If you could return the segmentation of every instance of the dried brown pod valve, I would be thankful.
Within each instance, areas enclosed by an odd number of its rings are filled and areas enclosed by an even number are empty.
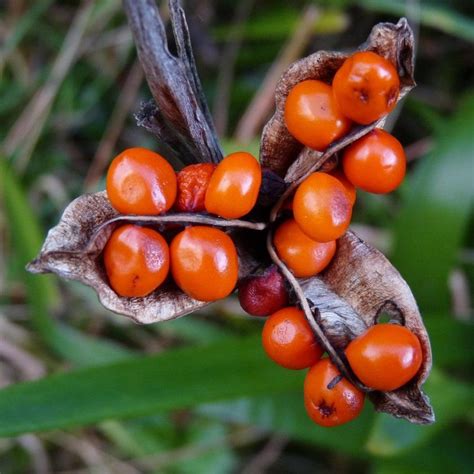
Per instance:
[[[308,149],[294,140],[286,129],[283,119],[284,98],[295,84],[306,79],[318,79],[329,83],[347,55],[343,53],[325,51],[315,53],[293,64],[283,75],[276,91],[276,112],[263,131],[260,157],[264,172],[264,184],[260,197],[257,223],[251,220],[225,220],[202,214],[170,213],[158,216],[127,216],[116,214],[104,192],[78,197],[65,211],[58,225],[50,231],[38,257],[28,265],[28,270],[36,273],[53,272],[65,278],[78,280],[94,288],[103,305],[140,323],[151,323],[176,318],[195,311],[206,304],[192,299],[181,292],[170,282],[144,298],[121,298],[108,285],[101,259],[101,252],[113,229],[122,222],[132,222],[153,227],[166,233],[179,226],[202,224],[224,228],[231,234],[239,253],[241,281],[273,260],[291,288],[290,304],[300,304],[317,338],[344,375],[368,393],[376,409],[416,423],[430,423],[434,421],[433,411],[421,388],[431,369],[431,355],[429,339],[412,293],[398,272],[382,254],[348,231],[340,240],[334,260],[321,275],[303,280],[295,278],[278,257],[272,245],[272,223],[278,219],[285,201],[308,174],[317,170],[330,170],[337,162],[337,152],[374,128],[382,126],[384,119],[365,126],[354,126],[346,136],[330,145],[323,153]],[[124,0],[124,5],[148,82],[155,101],[145,105],[138,116],[138,122],[154,133],[183,164],[220,161],[222,155],[195,67],[184,13],[177,0],[170,0],[169,5],[177,55],[172,55],[169,50],[163,25],[154,0]],[[389,393],[372,391],[361,385],[350,369],[344,356],[344,349],[350,341],[375,323],[381,313],[389,313],[397,323],[405,325],[419,337],[423,350],[423,364],[415,378],[398,390]],[[401,80],[400,101],[414,85],[413,72],[414,40],[407,20],[401,19],[397,24],[383,23],[374,27],[367,41],[360,49],[373,51],[388,59],[397,69]]]

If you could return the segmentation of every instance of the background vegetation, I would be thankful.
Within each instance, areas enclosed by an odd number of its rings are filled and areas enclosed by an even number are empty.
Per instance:
[[[414,426],[374,412],[369,404],[359,420],[341,428],[323,429],[307,421],[302,402],[302,374],[282,370],[267,361],[260,347],[261,322],[244,316],[233,298],[216,304],[197,314],[166,323],[141,328],[101,307],[91,289],[52,277],[29,276],[23,267],[38,251],[47,229],[56,223],[65,205],[79,194],[104,188],[103,173],[114,154],[129,146],[159,146],[150,135],[135,126],[132,114],[149,95],[119,0],[13,0],[2,2],[0,62],[0,198],[0,393],[0,473],[11,474],[30,472],[165,473],[378,473],[471,473],[473,469],[473,345],[474,225],[472,209],[474,189],[474,37],[473,4],[464,1],[368,0],[309,1],[195,0],[186,4],[199,70],[226,149],[256,149],[262,121],[270,114],[273,79],[290,60],[318,49],[347,49],[364,41],[373,24],[407,15],[418,35],[417,85],[389,125],[405,146],[411,167],[403,187],[392,196],[376,196],[359,193],[354,229],[385,252],[412,286],[432,339],[435,366],[427,385],[438,419],[431,427]]]

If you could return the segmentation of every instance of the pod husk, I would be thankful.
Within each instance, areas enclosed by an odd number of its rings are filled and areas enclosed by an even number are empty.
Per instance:
[[[174,319],[204,307],[207,303],[193,299],[182,292],[171,282],[166,283],[148,296],[140,298],[129,298],[121,297],[114,292],[109,285],[102,261],[101,253],[113,230],[122,224],[130,223],[152,227],[164,232],[171,225],[209,225],[233,231],[237,229],[260,230],[265,228],[264,224],[235,220],[226,220],[199,214],[168,214],[157,216],[126,216],[118,214],[111,206],[105,192],[93,194],[86,194],[73,201],[65,210],[57,226],[51,229],[37,258],[28,265],[27,269],[33,273],[55,273],[64,278],[79,281],[93,288],[97,293],[100,301],[107,309],[129,317],[138,323],[147,324]],[[245,277],[259,265],[238,241],[234,238],[239,256],[239,278]]]

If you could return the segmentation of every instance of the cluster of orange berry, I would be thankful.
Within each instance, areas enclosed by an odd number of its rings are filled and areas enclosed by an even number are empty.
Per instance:
[[[216,166],[212,164],[198,164],[187,166],[176,174],[170,164],[159,154],[143,148],[131,148],[123,152],[114,159],[108,171],[106,185],[108,197],[113,207],[123,215],[159,215],[171,209],[181,212],[207,212],[228,219],[239,218],[249,213],[256,203],[261,183],[261,172],[259,163],[252,155],[243,152],[230,154]],[[128,224],[115,229],[108,241],[103,252],[104,265],[111,286],[118,295],[126,297],[144,297],[162,285],[170,270],[175,283],[182,291],[193,298],[202,301],[213,301],[228,296],[234,289],[238,279],[239,267],[237,250],[231,238],[224,232],[214,227],[201,225],[189,226],[175,235],[169,245],[163,235],[153,229],[136,225]]]
[[[264,349],[269,357],[278,364],[289,369],[301,369],[310,368],[306,376],[304,386],[304,403],[308,414],[315,423],[326,427],[341,425],[357,417],[363,409],[365,394],[340,374],[336,366],[327,358],[321,358],[324,352],[317,340],[302,311],[292,306],[278,310],[266,320],[262,335]],[[352,370],[359,380],[370,389],[386,391],[394,390],[402,386],[414,377],[422,364],[422,349],[418,338],[407,328],[393,324],[378,324],[371,327],[363,334],[350,342],[345,351],[346,357]]]
[[[314,172],[301,183],[287,207],[293,210],[294,219],[287,220],[277,230],[274,237],[274,244],[280,257],[297,277],[310,277],[322,271],[330,262],[335,252],[337,239],[343,235],[349,225],[356,196],[356,187],[372,193],[388,193],[397,188],[404,178],[406,166],[406,160],[403,148],[397,139],[383,130],[375,129],[342,150],[342,169],[337,169],[330,173]],[[358,52],[348,58],[336,72],[331,86],[323,82],[315,80],[302,81],[290,90],[285,105],[285,123],[290,133],[302,144],[322,152],[334,141],[343,137],[350,130],[352,122],[367,125],[379,119],[391,111],[396,104],[400,85],[397,71],[388,60],[372,52]]]
[[[356,196],[356,187],[375,193],[392,192],[404,179],[406,164],[404,151],[397,139],[382,130],[376,129],[342,150],[342,168],[328,173],[315,172],[304,180],[284,208],[293,212],[293,217],[280,224],[274,233],[273,242],[278,255],[295,276],[303,278],[314,276],[326,268],[336,252],[336,240],[343,235],[349,225]],[[334,141],[341,138],[350,130],[351,122],[366,125],[379,119],[391,111],[395,105],[399,94],[399,79],[396,70],[388,60],[372,52],[359,52],[347,59],[336,73],[331,86],[320,81],[308,80],[299,83],[290,91],[285,104],[285,122],[290,133],[302,144],[322,152]],[[291,369],[310,369],[305,379],[304,392],[305,407],[312,420],[323,426],[336,426],[347,422],[358,416],[363,407],[365,394],[341,375],[337,367],[327,358],[320,359],[324,351],[318,343],[310,326],[300,308],[288,306],[281,289],[282,284],[274,274],[268,274],[244,283],[246,292],[239,296],[242,305],[250,314],[261,315],[265,308],[278,309],[265,322],[262,336],[264,348],[269,357],[281,366]],[[422,352],[418,338],[407,328],[392,324],[377,324],[349,344],[345,352],[349,365],[360,382],[370,389],[388,391],[397,389],[413,378],[421,366]],[[273,294],[261,292],[266,283],[273,290]]]

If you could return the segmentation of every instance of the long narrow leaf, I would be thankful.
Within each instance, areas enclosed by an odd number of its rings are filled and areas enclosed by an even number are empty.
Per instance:
[[[449,310],[450,302],[447,285],[449,273],[452,269],[464,237],[473,203],[474,191],[473,180],[474,172],[472,132],[474,124],[474,93],[466,97],[455,116],[451,119],[446,120],[440,136],[436,139],[436,146],[433,152],[420,163],[409,184],[409,191],[406,203],[395,225],[395,245],[392,260],[411,286],[422,310],[442,311]]]
[[[246,339],[230,339],[208,346],[188,348],[170,351],[158,356],[136,358],[124,362],[81,370],[65,374],[54,375],[41,380],[12,386],[0,391],[0,436],[10,436],[28,432],[87,425],[106,419],[131,417],[154,413],[158,411],[187,407],[197,404],[240,397],[276,393],[302,387],[303,373],[284,371],[266,358],[260,345],[260,336]]]

